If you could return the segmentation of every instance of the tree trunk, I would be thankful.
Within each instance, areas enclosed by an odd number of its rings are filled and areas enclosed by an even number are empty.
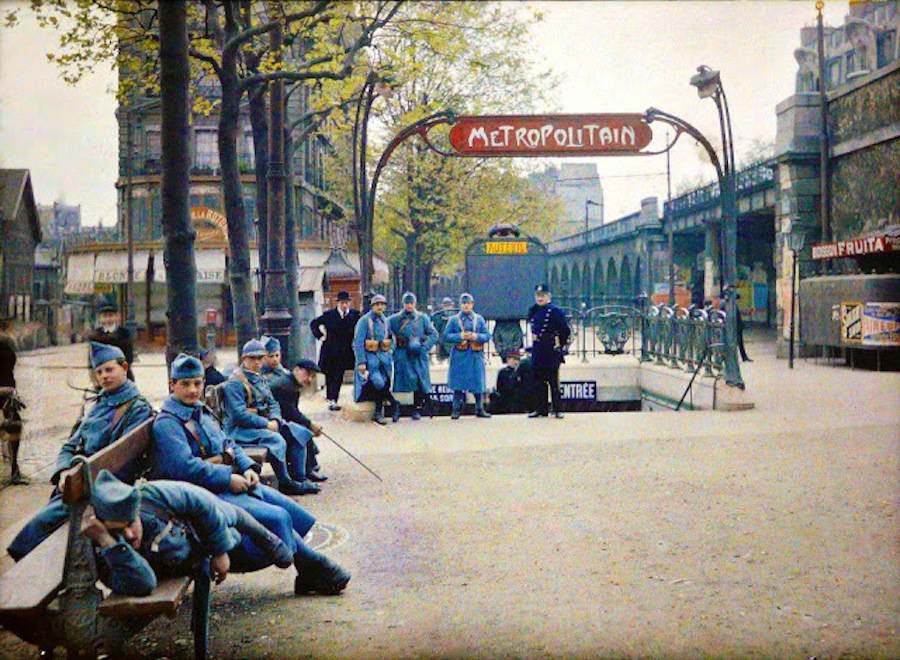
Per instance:
[[[161,111],[161,194],[163,231],[165,240],[164,261],[167,273],[168,345],[175,353],[183,351],[197,352],[198,346],[196,302],[196,266],[194,250],[195,234],[192,229],[189,207],[189,178],[190,156],[188,91],[190,67],[188,56],[187,8],[183,3],[164,3],[159,4]]]
[[[409,291],[415,291],[415,278],[416,266],[418,262],[416,244],[416,236],[413,234],[405,236],[405,254],[403,274],[403,286],[404,292]]]
[[[266,89],[263,84],[251,91],[249,95],[249,116],[252,130],[256,184],[257,240],[259,259],[259,267],[261,275],[259,301],[257,307],[258,314],[262,315],[265,304],[265,274],[268,262],[267,255],[268,219],[267,198],[268,145],[268,124],[266,114]]]
[[[238,353],[245,342],[258,336],[257,314],[254,303],[250,257],[248,221],[244,209],[237,153],[237,136],[239,131],[240,93],[236,59],[233,55],[224,54],[222,60],[222,74],[221,78],[222,100],[219,123],[218,144],[222,178],[222,188],[227,221],[230,257],[229,271]],[[228,37],[233,34],[234,26],[230,30],[226,27]]]

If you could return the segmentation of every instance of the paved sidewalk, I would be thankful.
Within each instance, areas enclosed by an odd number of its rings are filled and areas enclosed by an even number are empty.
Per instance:
[[[501,416],[488,420],[439,418],[380,426],[348,423],[327,413],[320,394],[303,404],[341,442],[385,478],[382,484],[324,439],[321,459],[330,478],[321,495],[300,500],[325,525],[314,540],[355,576],[343,597],[294,598],[291,576],[274,568],[251,575],[232,575],[213,594],[212,657],[222,658],[323,656],[332,657],[698,657],[899,657],[900,645],[900,374],[853,370],[797,361],[793,370],[776,357],[773,343],[753,342],[747,349],[755,361],[741,365],[757,408],[744,412],[681,412],[570,414],[562,420]],[[29,409],[29,474],[61,440],[48,431],[67,427],[78,408],[77,395],[65,389],[65,375],[75,377],[85,349],[67,348],[23,356],[17,373],[26,396],[44,402]],[[191,657],[186,615],[173,622],[158,622],[136,637],[135,648],[148,657]],[[49,487],[42,484],[0,491],[0,540],[7,540],[22,512],[38,508]],[[152,354],[135,367],[138,384],[157,402],[165,395],[164,366]],[[29,649],[0,633],[0,656],[26,657]]]

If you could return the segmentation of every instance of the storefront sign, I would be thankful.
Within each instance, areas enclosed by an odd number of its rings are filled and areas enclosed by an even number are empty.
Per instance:
[[[861,343],[865,345],[888,346],[900,346],[900,303],[894,302],[889,303],[881,302],[868,302],[863,305],[861,324]]]
[[[850,343],[860,343],[862,339],[862,313],[863,307],[862,303],[856,302],[842,302],[840,318],[841,320],[841,340]]]
[[[450,143],[459,154],[473,156],[549,156],[572,155],[599,156],[638,152],[652,141],[652,129],[643,120],[643,114],[626,114],[464,116],[459,118],[450,131]]]
[[[866,237],[811,246],[811,259],[824,259],[860,256],[889,252],[900,251],[900,236],[886,235],[877,235]]]
[[[489,241],[485,243],[485,254],[497,255],[512,254],[528,254],[528,241]]]

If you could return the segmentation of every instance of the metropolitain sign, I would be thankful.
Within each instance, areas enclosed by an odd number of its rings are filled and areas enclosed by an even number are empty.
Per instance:
[[[652,141],[652,131],[640,113],[627,114],[461,116],[457,120],[449,134],[451,144],[460,155],[475,156],[553,156],[574,155],[593,156],[637,154]]]

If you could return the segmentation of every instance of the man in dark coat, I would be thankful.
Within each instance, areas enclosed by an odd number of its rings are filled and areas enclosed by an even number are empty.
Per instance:
[[[491,396],[491,414],[521,412],[523,403],[523,393],[518,376],[518,369],[521,357],[520,351],[509,351],[506,355],[506,366],[498,372],[495,391]]]
[[[355,368],[354,354],[352,345],[355,326],[360,317],[360,311],[350,308],[350,294],[341,290],[337,295],[337,302],[335,308],[325,312],[310,323],[310,328],[316,339],[323,340],[318,364],[326,379],[326,397],[329,403],[329,410],[340,410],[338,399],[344,372]]]
[[[102,305],[98,311],[98,325],[89,335],[88,340],[94,342],[118,347],[124,354],[126,362],[129,366],[127,376],[129,380],[135,381],[131,367],[134,359],[134,351],[133,340],[128,330],[120,324],[120,317],[117,305],[107,303]],[[93,375],[93,367],[90,371]]]
[[[535,304],[528,311],[527,319],[531,326],[533,341],[531,353],[534,376],[537,389],[537,409],[528,416],[532,418],[549,415],[546,390],[549,386],[555,418],[562,418],[559,385],[559,366],[564,360],[564,353],[571,331],[563,311],[551,302],[551,293],[547,284],[540,284],[535,287]]]
[[[315,438],[322,434],[322,427],[308,418],[298,407],[301,390],[310,386],[319,370],[315,362],[305,359],[301,359],[294,364],[292,370],[283,375],[273,379],[270,383],[272,393],[279,405],[283,417],[286,421],[295,423],[307,429]],[[316,455],[320,452],[314,440],[310,439],[307,448],[306,458],[307,478],[314,482],[326,481],[327,477],[319,472],[319,466]]]
[[[22,476],[18,463],[18,455],[23,423],[20,413],[26,406],[17,394],[14,370],[17,359],[15,348],[15,342],[10,332],[12,319],[0,319],[0,438],[7,443],[11,462],[11,471],[9,483],[25,485],[29,483],[28,479]]]

